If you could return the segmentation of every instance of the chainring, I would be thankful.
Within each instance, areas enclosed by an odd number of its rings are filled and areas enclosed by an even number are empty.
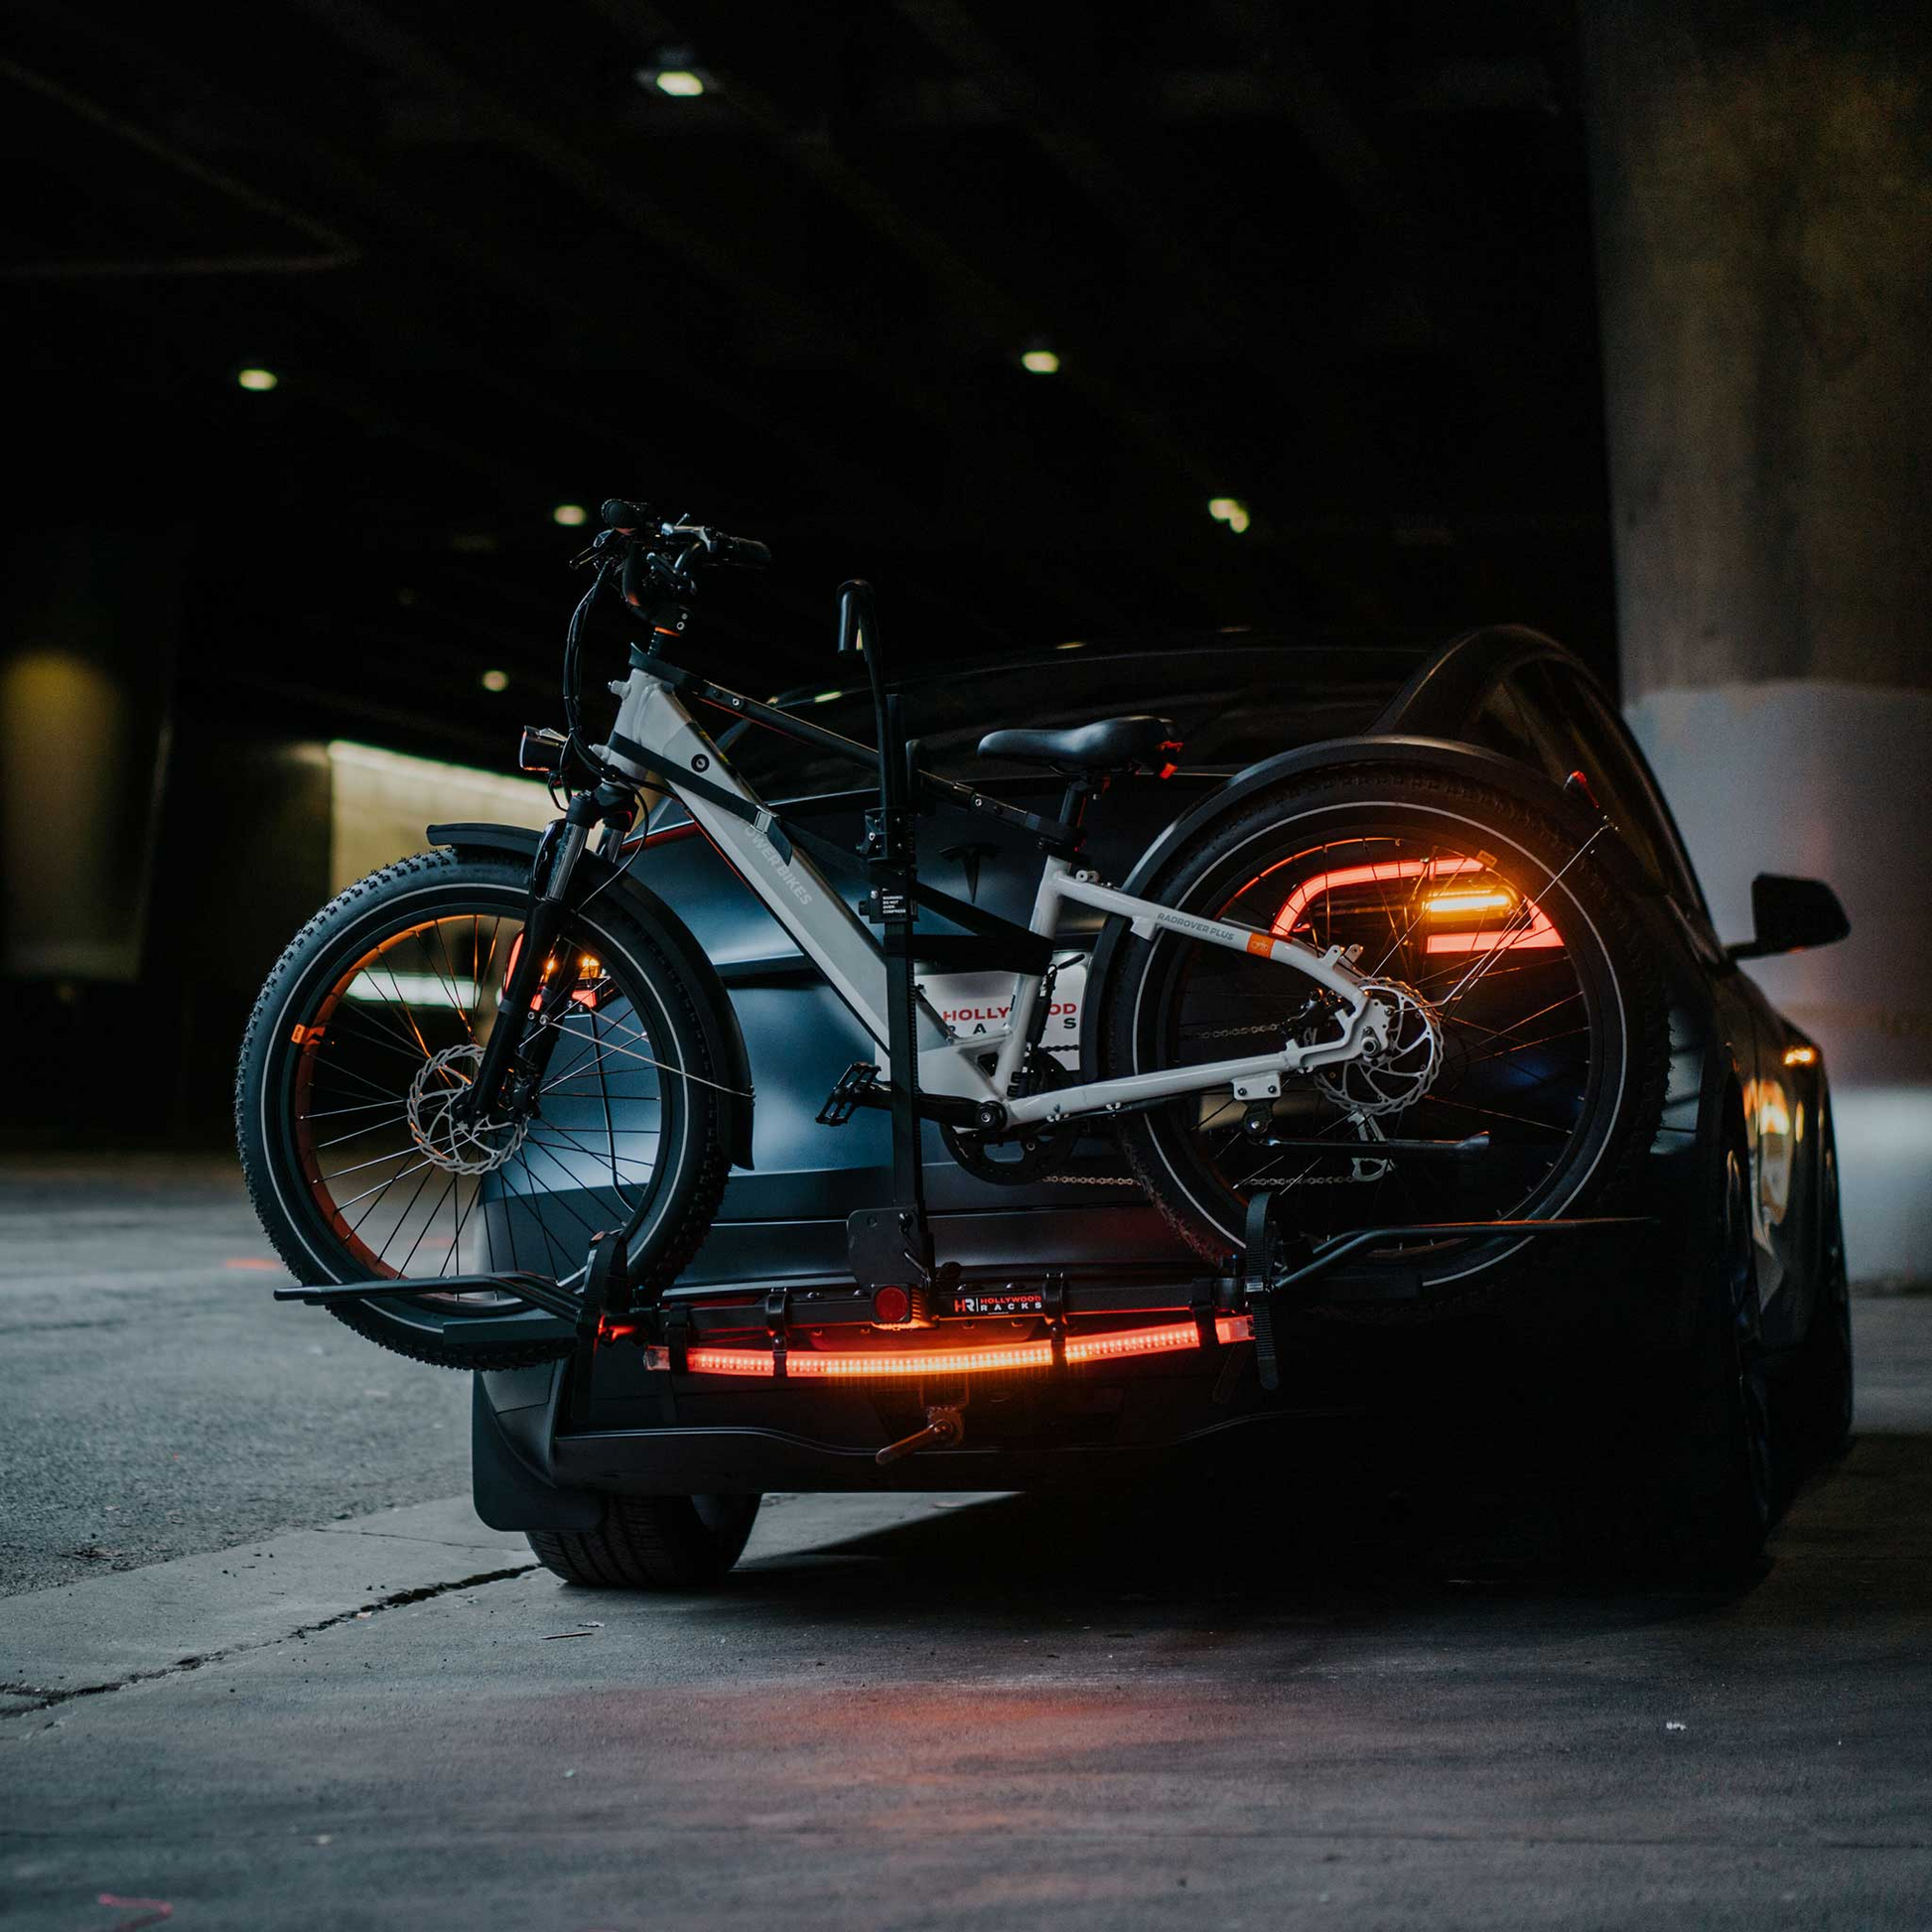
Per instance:
[[[1048,1175],[1064,1158],[1080,1130],[1069,1122],[1056,1125],[1035,1124],[990,1136],[942,1123],[941,1138],[955,1162],[976,1177],[996,1185],[1026,1185]],[[1073,1085],[1072,1076],[1054,1055],[1035,1046],[1030,1050],[1019,1080],[1017,1098]]]

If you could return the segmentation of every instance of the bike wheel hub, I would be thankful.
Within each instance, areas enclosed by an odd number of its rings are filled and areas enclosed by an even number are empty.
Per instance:
[[[1364,1116],[1398,1112],[1416,1103],[1428,1092],[1441,1069],[1443,1058],[1443,1029],[1435,1010],[1408,987],[1392,981],[1370,981],[1366,989],[1372,1001],[1383,1009],[1357,1058],[1317,1072],[1316,1082],[1329,1097],[1352,1114]]]
[[[515,1155],[529,1129],[528,1115],[509,1120],[475,1121],[459,1104],[470,1090],[473,1069],[483,1059],[481,1045],[465,1042],[442,1049],[425,1060],[412,1079],[405,1103],[410,1132],[418,1148],[433,1165],[449,1173],[476,1175],[496,1171]]]

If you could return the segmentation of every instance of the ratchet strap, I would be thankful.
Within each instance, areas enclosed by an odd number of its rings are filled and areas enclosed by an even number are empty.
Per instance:
[[[920,934],[913,947],[917,956],[946,971],[1003,970],[1037,975],[1046,972],[1054,950],[1051,941],[915,879],[912,896],[918,905],[965,928],[965,935]],[[752,805],[731,790],[702,775],[680,768],[675,777],[676,788],[693,794],[756,829],[787,865],[800,847],[830,875],[869,884],[863,863],[845,849],[797,825],[785,826],[769,808]],[[643,746],[614,731],[607,748],[646,773],[645,781],[667,789],[673,781]]]
[[[752,805],[731,790],[695,772],[679,768],[675,780],[676,789],[690,792],[748,824],[764,837],[787,865],[791,859],[794,846],[776,816],[768,808]],[[643,782],[668,790],[673,781],[645,747],[614,730],[607,742],[608,748],[646,773]]]

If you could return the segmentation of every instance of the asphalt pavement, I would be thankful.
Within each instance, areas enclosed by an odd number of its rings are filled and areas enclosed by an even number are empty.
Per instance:
[[[463,1491],[469,1479],[469,1378],[426,1368],[369,1345],[323,1311],[273,1304],[270,1291],[289,1280],[249,1208],[232,1158],[11,1159],[0,1163],[0,1595],[228,1546],[286,1525],[324,1522]]]
[[[578,1590],[533,1568],[524,1543],[479,1526],[461,1492],[461,1379],[397,1363],[416,1398],[369,1397],[385,1358],[311,1314],[270,1308],[221,1177],[155,1170],[131,1192],[101,1170],[65,1200],[86,1203],[84,1327],[70,1298],[7,1287],[6,1533],[31,1561],[81,1566],[0,1606],[0,1917],[25,1928],[178,1927],[856,1928],[1431,1927],[1926,1926],[1932,1899],[1932,1298],[1860,1301],[1861,1433],[1848,1458],[1802,1493],[1759,1573],[1727,1590],[1586,1588],[1541,1564],[1507,1511],[1375,1507],[1342,1467],[1286,1469],[1261,1505],[1206,1513],[1146,1497],[1099,1509],[1010,1497],[774,1498],[725,1588],[680,1600]],[[101,1557],[62,1558],[94,1481],[154,1498],[162,1542]],[[149,1376],[142,1272],[209,1337],[204,1385],[172,1341]],[[0,1267],[46,1284],[54,1235],[16,1205]],[[309,1424],[283,1427],[244,1385],[279,1363]],[[87,1418],[85,1375],[145,1392]],[[101,1357],[91,1370],[59,1366],[63,1334]],[[63,1422],[92,1422],[59,1468]],[[442,1467],[440,1500],[409,1488]],[[172,1441],[181,1464],[145,1466]]]

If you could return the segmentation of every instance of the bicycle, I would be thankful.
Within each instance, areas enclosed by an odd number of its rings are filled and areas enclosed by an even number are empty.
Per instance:
[[[1494,1285],[1533,1239],[1614,1199],[1662,1105],[1663,1017],[1592,835],[1580,840],[1464,774],[1362,760],[1261,787],[1236,781],[1154,845],[1124,888],[1079,864],[1088,806],[1114,782],[1159,776],[1183,751],[1168,720],[1115,717],[1069,731],[996,731],[981,751],[1056,770],[1065,789],[1050,817],[920,767],[884,669],[871,588],[841,587],[840,649],[862,655],[873,688],[877,744],[864,745],[676,665],[705,568],[765,566],[765,546],[615,497],[580,565],[592,571],[564,646],[564,731],[525,731],[518,759],[563,797],[530,862],[464,842],[384,868],[326,906],[292,942],[256,1002],[236,1077],[237,1139],[255,1207],[295,1277],[362,1334],[425,1360],[476,1368],[554,1359],[569,1343],[483,1333],[478,1319],[540,1307],[602,1334],[660,1302],[705,1239],[733,1165],[751,1165],[755,1093],[725,987],[674,911],[639,878],[641,801],[675,799],[836,992],[876,1050],[841,1079],[818,1118],[830,1130],[868,1106],[894,1115],[894,1197],[850,1220],[851,1273],[860,1292],[899,1289],[915,1325],[948,1280],[923,1203],[921,1122],[936,1122],[949,1156],[994,1186],[1048,1173],[1070,1134],[1111,1122],[1132,1173],[1211,1270],[1272,1239],[1252,1215],[1345,1185],[1362,1201],[1347,1239],[1440,1300]],[[784,734],[866,769],[879,795],[858,852],[836,847],[754,793],[700,719],[706,711]],[[1002,919],[918,878],[916,821],[940,811],[996,824],[1036,843],[1041,871],[1029,921]],[[1040,1046],[1067,906],[1102,914],[1077,1075]],[[640,623],[613,725],[596,739],[585,721],[582,663],[590,617],[608,599]],[[954,1033],[920,993],[916,972],[929,963],[1013,972],[1011,1012],[993,1032]]]

